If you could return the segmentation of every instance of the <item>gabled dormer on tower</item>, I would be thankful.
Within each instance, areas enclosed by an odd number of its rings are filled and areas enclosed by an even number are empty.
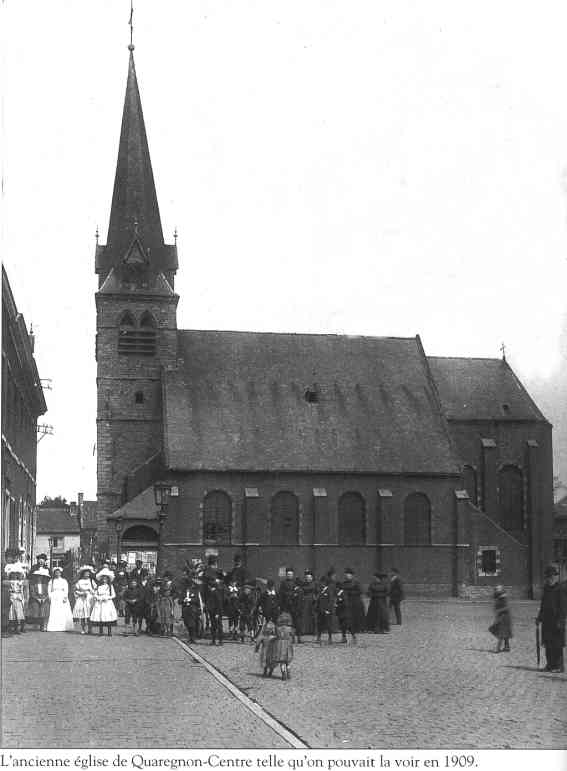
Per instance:
[[[158,203],[133,55],[134,46],[130,45],[129,66],[110,218],[106,245],[96,245],[96,272],[99,276],[99,290],[102,288],[110,273],[114,271],[117,281],[127,281],[133,272],[135,278],[139,278],[142,273],[150,284],[161,272],[173,290],[175,276],[178,266],[176,246],[164,243]]]

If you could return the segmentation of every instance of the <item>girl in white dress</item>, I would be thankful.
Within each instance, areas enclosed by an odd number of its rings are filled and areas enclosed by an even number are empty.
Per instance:
[[[73,617],[69,600],[69,589],[67,580],[62,577],[62,572],[60,568],[53,568],[53,577],[48,585],[48,594],[50,602],[50,609],[47,627],[47,632],[56,631],[73,631]]]
[[[117,620],[117,615],[115,606],[113,601],[116,596],[114,589],[111,584],[110,578],[107,574],[103,574],[100,578],[101,583],[98,586],[94,595],[94,604],[90,619],[92,624],[98,624],[99,628],[99,635],[103,635],[103,625],[107,625],[107,635],[112,636],[111,627]]]
[[[91,632],[90,617],[93,609],[94,601],[94,596],[97,588],[97,584],[92,577],[93,573],[93,569],[88,566],[82,566],[79,571],[79,579],[74,586],[75,604],[73,611],[74,620],[81,622],[81,634],[86,634],[88,625],[89,634]]]

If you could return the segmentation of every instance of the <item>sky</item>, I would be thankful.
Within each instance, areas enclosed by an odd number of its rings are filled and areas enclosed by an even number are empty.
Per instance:
[[[420,336],[428,355],[499,357],[504,341],[507,359],[555,427],[556,473],[567,480],[567,87],[566,5],[560,2],[528,3],[384,0],[134,0],[135,59],[163,227],[168,243],[177,227],[180,268],[176,280],[179,328],[339,333],[384,336]],[[130,1],[3,0],[1,29],[2,167],[1,251],[18,307],[34,330],[39,376],[52,382],[46,393],[48,413],[39,420],[55,429],[38,444],[38,495],[96,498],[95,231],[106,241],[128,61]]]

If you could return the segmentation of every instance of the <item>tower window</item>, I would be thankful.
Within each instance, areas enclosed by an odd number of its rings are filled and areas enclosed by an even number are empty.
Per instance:
[[[138,404],[142,404],[144,401],[144,395],[142,391],[137,391],[135,394],[135,403]]]
[[[312,385],[306,389],[304,396],[306,401],[309,403],[319,403],[319,394],[316,385]]]
[[[146,312],[142,315],[139,327],[137,327],[131,314],[127,311],[122,317],[120,321],[118,343],[118,351],[119,355],[155,356],[156,346],[157,337],[155,320],[149,312]]]

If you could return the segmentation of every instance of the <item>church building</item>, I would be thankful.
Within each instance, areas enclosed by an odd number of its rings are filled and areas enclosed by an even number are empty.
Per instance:
[[[179,264],[176,244],[165,244],[131,45],[126,90],[107,240],[96,247],[97,449],[97,549],[142,558],[148,564],[178,572],[188,560],[217,552],[221,567],[230,570],[235,553],[241,554],[252,574],[277,580],[288,564],[300,575],[308,567],[319,577],[333,565],[340,576],[348,564],[366,584],[377,569],[398,568],[409,593],[471,597],[489,595],[501,583],[515,596],[530,597],[538,590],[544,563],[551,557],[553,512],[551,428],[505,359],[427,357],[420,337],[411,338],[189,330],[178,330],[175,279]]]

